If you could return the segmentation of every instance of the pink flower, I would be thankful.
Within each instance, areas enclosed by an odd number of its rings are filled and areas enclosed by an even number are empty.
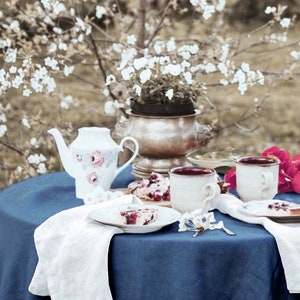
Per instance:
[[[230,184],[230,189],[236,189],[236,168],[232,168],[225,174],[224,181],[229,184]]]
[[[300,171],[298,171],[294,176],[292,179],[292,182],[291,183],[293,191],[297,193],[300,193]]]
[[[280,160],[280,164],[279,168],[284,170],[289,166],[290,160],[291,157],[289,152],[286,150],[282,149],[277,146],[273,146],[263,151],[264,152],[260,155],[263,156],[275,158],[277,158]]]
[[[104,161],[104,156],[101,151],[95,151],[91,154],[90,159],[90,161],[93,166],[102,166],[102,165]]]
[[[98,176],[96,172],[92,172],[87,175],[87,179],[90,184],[92,184],[98,181]]]

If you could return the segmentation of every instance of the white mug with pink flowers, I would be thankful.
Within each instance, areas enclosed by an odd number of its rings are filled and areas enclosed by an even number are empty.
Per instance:
[[[60,132],[54,128],[48,131],[55,139],[62,163],[64,168],[69,175],[75,178],[76,197],[83,199],[87,193],[92,192],[96,187],[101,186],[104,190],[108,190],[117,174],[118,174],[134,160],[138,153],[139,147],[137,140],[131,137],[124,137],[118,145],[111,137],[109,128],[99,127],[84,127],[79,129],[77,138],[71,143],[69,147],[66,145]],[[124,143],[127,141],[131,141],[135,146],[134,152],[128,161],[119,168],[117,168],[118,158],[118,152],[123,151]]]

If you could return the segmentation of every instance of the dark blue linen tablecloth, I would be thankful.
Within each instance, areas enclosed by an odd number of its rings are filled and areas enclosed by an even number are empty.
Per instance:
[[[115,300],[154,300],[189,300],[226,299],[235,300],[293,299],[292,295],[288,293],[281,261],[274,238],[262,226],[247,224],[215,211],[215,219],[224,221],[226,226],[236,233],[236,236],[228,236],[221,230],[207,231],[195,239],[190,232],[178,233],[178,222],[170,225],[157,232],[145,234],[124,234],[113,236],[109,252],[109,271],[111,290]],[[7,188],[0,193],[0,300],[26,300],[51,299],[47,297],[40,297],[30,294],[27,290],[37,263],[37,256],[34,244],[33,235],[35,228],[48,218],[57,212],[84,204],[81,200],[75,197],[74,181],[64,172],[58,172],[28,179]],[[112,188],[126,187],[134,179],[128,167],[114,181]],[[294,200],[295,194],[278,195],[281,198]],[[98,284],[96,277],[94,282],[89,284]]]

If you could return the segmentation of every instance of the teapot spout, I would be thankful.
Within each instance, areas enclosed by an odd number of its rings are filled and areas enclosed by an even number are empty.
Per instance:
[[[48,133],[52,135],[54,137],[57,147],[60,157],[62,164],[66,172],[72,177],[74,177],[73,173],[72,160],[72,156],[71,151],[67,145],[66,145],[64,140],[60,132],[55,128],[53,128],[49,130],[48,129]]]

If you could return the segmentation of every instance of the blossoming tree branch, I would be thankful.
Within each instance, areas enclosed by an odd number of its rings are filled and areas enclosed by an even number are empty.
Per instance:
[[[23,1],[13,0],[2,3],[0,7],[0,62],[0,139],[1,151],[13,151],[20,158],[6,166],[4,162],[0,167],[8,172],[7,184],[26,177],[50,171],[54,168],[54,156],[49,155],[49,141],[46,130],[54,125],[50,115],[46,120],[41,113],[32,116],[30,109],[22,112],[19,120],[11,119],[15,95],[30,99],[38,94],[60,100],[57,114],[63,115],[65,111],[75,109],[75,115],[81,104],[72,93],[65,94],[61,83],[68,80],[93,89],[107,116],[114,116],[128,107],[130,99],[150,99],[159,94],[163,96],[164,101],[178,101],[183,97],[191,97],[200,110],[204,110],[206,105],[216,107],[210,97],[211,90],[217,85],[222,87],[235,86],[238,94],[243,95],[254,85],[264,85],[269,77],[274,81],[284,79],[297,70],[300,57],[299,44],[294,44],[286,63],[278,74],[260,69],[243,60],[243,53],[267,44],[275,51],[288,45],[288,32],[294,21],[294,17],[284,17],[286,6],[265,7],[264,13],[268,18],[267,22],[252,30],[239,36],[228,37],[225,16],[231,10],[225,0],[159,1],[160,7],[151,6],[151,1],[117,1],[77,0],[69,1],[49,0]],[[16,137],[12,138],[10,134],[13,122],[31,131],[27,141],[19,142]],[[239,121],[257,115],[257,109],[249,115],[243,115],[229,126],[238,125]],[[60,126],[67,135],[76,124],[66,124],[62,122]],[[258,38],[245,46],[244,41],[254,36]]]

